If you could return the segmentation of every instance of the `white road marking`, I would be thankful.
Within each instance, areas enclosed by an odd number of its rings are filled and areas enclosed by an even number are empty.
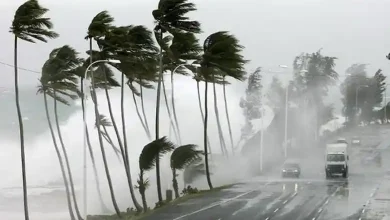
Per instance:
[[[195,211],[178,217],[172,220],[177,220],[182,219],[186,217],[190,216],[203,211],[213,208],[217,206],[219,206],[223,204],[228,203],[237,199],[241,197],[249,194],[260,189],[265,186],[270,184],[273,182],[269,182],[264,185],[256,189],[248,191],[244,193],[238,195],[238,196],[228,199],[224,200],[221,202],[211,205],[205,207]]]
[[[280,208],[276,208],[274,211],[275,214],[279,209]]]
[[[268,217],[264,220],[269,220],[269,217]]]
[[[321,207],[318,211],[318,213],[322,212],[323,209]]]
[[[285,204],[289,201],[287,200],[286,200],[282,203]]]

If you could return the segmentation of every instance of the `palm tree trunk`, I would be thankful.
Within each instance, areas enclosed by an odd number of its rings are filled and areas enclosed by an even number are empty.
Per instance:
[[[208,135],[207,131],[208,127],[208,84],[206,80],[205,83],[205,103],[204,107],[205,106],[204,131],[204,144],[205,160],[206,176],[208,185],[210,189],[214,189],[213,188],[211,181],[209,167],[208,154],[207,139]]]
[[[226,148],[226,144],[224,139],[222,130],[220,122],[218,107],[217,98],[216,88],[214,76],[213,74],[213,84],[214,102],[214,110],[216,118],[218,130],[220,141],[221,146],[221,150],[224,155],[228,156],[228,153]]]
[[[117,148],[114,144],[110,135],[108,132],[107,127],[104,125],[102,125],[102,127],[106,135],[106,136],[103,137],[106,139],[106,140],[110,145],[113,149],[113,150],[119,161],[120,161],[120,157],[121,151],[118,149]]]
[[[48,110],[47,98],[45,90],[43,93],[44,97],[45,110],[50,132],[52,137],[52,139],[57,156],[60,166],[63,179],[65,187],[68,209],[70,216],[71,220],[75,220],[76,219],[74,214],[71,202],[70,193],[68,182],[65,171],[64,166],[60,152],[58,147],[53,129],[50,118]]]
[[[175,125],[173,121],[171,112],[169,106],[168,97],[167,99],[166,89],[165,85],[164,78],[162,78],[162,82],[163,90],[164,99],[166,107],[170,122],[170,127],[171,125],[176,139],[179,145],[180,145],[181,141],[178,135],[178,133],[176,129]]]
[[[125,164],[127,164],[127,161],[125,149],[123,147],[122,141],[120,136],[118,128],[113,114],[110,97],[108,92],[108,88],[106,84],[104,89],[107,101],[109,112],[112,124],[116,135],[119,147],[121,152],[125,158]],[[107,84],[107,80],[106,78],[106,82]]]
[[[94,108],[96,121],[97,125],[97,129],[98,133],[99,143],[101,150],[104,166],[109,188],[112,201],[115,211],[119,218],[120,216],[121,218],[121,214],[117,204],[114,192],[111,178],[110,173],[108,166],[104,148],[102,135],[100,129],[100,119],[99,121],[100,115],[98,109],[98,102],[96,93],[94,85],[94,78],[95,77],[91,76],[92,82],[92,88],[95,101]],[[90,38],[90,53],[92,54],[92,38]],[[90,61],[92,64],[92,56],[90,57]],[[92,71],[91,69],[91,73],[93,73]]]
[[[122,143],[120,136],[113,113],[111,103],[110,96],[109,96],[107,84],[108,82],[105,73],[105,78],[106,84],[104,90],[105,88],[105,92],[111,121],[114,128],[121,153],[123,161],[124,161],[124,166],[128,183],[128,184],[130,191],[131,196],[132,194],[132,184],[129,167],[129,163],[127,149],[125,149]],[[139,203],[135,204],[135,205],[139,205],[137,204]],[[135,207],[138,208],[137,206]]]
[[[143,208],[144,212],[147,212],[148,208],[145,194],[146,188],[145,184],[144,186],[143,171],[141,170],[139,177],[140,182],[139,189],[139,193],[140,193],[143,205]]]
[[[56,126],[57,131],[60,143],[64,157],[67,171],[69,177],[69,181],[71,192],[73,198],[73,202],[76,214],[78,219],[81,220],[82,220],[81,213],[80,213],[78,205],[75,191],[74,186],[73,178],[71,170],[67,153],[63,140],[61,130],[59,124],[58,115],[57,102],[55,98],[54,99],[54,110]],[[56,97],[56,92],[54,89],[54,97]]]
[[[223,93],[224,97],[225,111],[228,124],[229,133],[231,145],[232,154],[234,155],[234,143],[233,139],[231,126],[230,121],[229,113],[228,110],[228,106],[226,94],[226,86],[224,82],[223,85]],[[223,80],[225,83],[225,76]]]
[[[151,135],[148,129],[145,124],[145,123],[141,115],[138,104],[136,98],[135,93],[131,89],[134,105],[135,103],[136,112],[139,119],[142,125],[149,140],[151,140]]]
[[[102,210],[105,212],[109,210],[108,209],[104,203],[100,188],[100,183],[98,173],[97,171],[95,159],[90,141],[88,127],[85,125],[86,140],[90,156],[93,168],[93,170],[95,178],[96,186],[98,195]],[[81,95],[82,111],[85,112],[85,108],[84,97],[85,99],[84,93],[83,78],[81,78],[81,91],[82,97]],[[85,114],[83,114],[83,117],[85,117]],[[87,119],[83,118],[84,121]]]
[[[14,68],[15,76],[14,74],[15,80],[14,78],[15,94],[15,98],[17,111],[19,126],[20,143],[21,153],[22,175],[23,192],[24,206],[24,210],[25,220],[29,220],[28,202],[27,187],[26,169],[25,156],[24,132],[24,130],[21,112],[19,96],[18,80],[18,76],[17,49],[17,37],[15,34],[14,39]]]
[[[179,199],[178,181],[177,183],[176,175],[177,177],[176,173],[176,169],[173,169],[172,167],[172,173],[173,177],[172,182],[174,190],[176,200],[178,197]]]
[[[140,85],[140,95],[141,103],[142,111],[144,119],[145,126],[146,126],[148,133],[150,137],[150,140],[152,140],[151,135],[150,129],[148,123],[147,117],[146,116],[144,103],[143,94],[143,88],[141,84]],[[142,83],[142,79],[140,79],[141,81]]]
[[[200,84],[199,81],[195,81],[197,82],[197,86],[198,102],[199,106],[202,119],[203,125],[204,127],[205,123],[205,120],[203,111],[201,101],[200,91],[199,84]],[[207,138],[207,143],[210,156],[212,159],[212,154],[210,141],[208,135]]]
[[[161,91],[161,87],[163,76],[163,58],[162,49],[160,46],[159,61],[159,73],[157,90],[156,107],[155,126],[155,134],[156,140],[159,139],[159,127],[160,107]],[[158,198],[158,202],[161,203],[163,201],[161,188],[160,169],[160,165],[159,156],[157,156],[156,159],[156,177]],[[161,35],[161,39],[159,40],[162,40],[162,32]]]
[[[128,185],[129,183],[131,197],[134,205],[137,210],[137,211],[141,212],[142,211],[142,207],[141,206],[138,202],[135,196],[131,175],[130,169],[131,171],[131,169],[129,161],[128,148],[127,143],[125,118],[124,111],[124,74],[121,74],[121,115],[122,123],[123,137],[123,141],[126,157],[127,162],[128,160],[128,164],[126,165],[128,170]]]
[[[177,117],[175,105],[174,94],[174,73],[172,70],[171,75],[171,90],[172,88],[171,95],[172,108],[175,124],[177,129],[178,135],[179,141],[180,139],[179,143],[181,146],[181,132],[179,127],[179,123]]]

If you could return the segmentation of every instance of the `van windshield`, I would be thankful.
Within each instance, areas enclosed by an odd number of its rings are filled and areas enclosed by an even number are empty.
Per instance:
[[[327,161],[333,161],[337,162],[341,161],[345,161],[345,155],[343,154],[328,154],[327,157]]]

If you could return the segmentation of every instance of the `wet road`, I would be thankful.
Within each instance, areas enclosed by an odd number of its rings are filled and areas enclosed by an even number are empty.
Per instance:
[[[313,158],[302,161],[302,175],[300,179],[280,179],[280,171],[276,170],[269,176],[256,178],[246,183],[238,184],[231,188],[218,192],[212,193],[202,197],[190,200],[184,203],[156,211],[156,213],[144,219],[155,220],[171,219],[176,220],[195,220],[199,219],[210,220],[305,220],[353,220],[365,219],[362,212],[364,206],[373,196],[390,164],[384,159],[381,167],[374,164],[363,165],[360,161],[368,155],[360,153],[362,149],[371,147],[379,143],[366,141],[362,147],[351,147],[350,160],[350,174],[348,179],[336,178],[326,181],[323,169],[324,163],[313,163],[313,159],[318,160],[323,156],[323,150],[313,153]],[[390,158],[390,152],[382,149],[381,153],[383,158]]]

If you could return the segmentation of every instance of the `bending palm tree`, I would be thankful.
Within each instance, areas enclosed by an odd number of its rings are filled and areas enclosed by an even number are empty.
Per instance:
[[[108,32],[114,19],[109,15],[107,11],[102,11],[95,16],[92,21],[88,28],[88,34],[86,38],[89,40],[90,54],[91,54],[90,59],[90,63],[94,62],[93,61],[92,54],[92,40],[101,38],[105,36]],[[97,128],[99,143],[102,155],[106,176],[108,183],[110,191],[111,199],[116,213],[119,217],[121,216],[119,208],[117,204],[114,192],[113,186],[109,169],[103,144],[103,140],[100,128],[100,120],[96,120],[97,122]],[[92,92],[95,103],[94,105],[95,119],[99,119],[100,114],[99,114],[97,97],[95,89],[95,81],[94,77],[91,77],[92,81]]]
[[[75,69],[82,64],[82,60],[77,57],[77,52],[72,48],[66,45],[62,47],[55,49],[51,52],[49,60],[45,64],[42,70],[42,74],[48,76],[49,80],[47,81],[46,86],[50,91],[48,94],[53,97],[54,101],[54,109],[56,126],[58,135],[65,161],[69,178],[69,181],[75,209],[78,219],[81,220],[82,218],[79,210],[75,192],[73,178],[69,162],[68,156],[62,136],[61,130],[59,124],[58,117],[57,100],[66,105],[70,105],[66,98],[75,99],[79,96],[80,92],[78,89],[77,81],[77,77],[73,74]]]
[[[195,149],[198,147],[195,145],[190,144],[188,145],[184,145],[177,148],[172,152],[170,159],[170,166],[172,171],[173,179],[172,179],[175,196],[177,199],[179,196],[178,183],[176,177],[178,176],[177,174],[177,170],[182,170],[186,167],[194,162],[199,160],[200,156],[203,152]]]
[[[146,179],[144,177],[145,172],[149,171],[155,167],[156,165],[157,158],[159,158],[166,153],[171,152],[174,148],[174,144],[165,137],[155,140],[148,144],[144,146],[139,158],[139,166],[140,170],[139,179],[137,180],[138,184],[137,189],[138,187],[142,199],[144,211],[146,212],[148,208],[146,202],[145,191],[150,182]]]
[[[160,0],[157,9],[152,12],[156,25],[154,30],[157,42],[160,46],[159,61],[159,75],[157,88],[156,109],[156,127],[155,131],[156,139],[159,139],[159,120],[160,102],[161,86],[163,75],[163,50],[167,49],[162,47],[164,47],[163,34],[167,32],[182,31],[186,31],[196,33],[200,33],[200,23],[196,21],[190,21],[188,17],[184,16],[189,12],[197,10],[193,3],[189,3],[188,0]],[[161,182],[160,177],[159,158],[156,158],[156,173],[158,198],[159,202],[162,202]]]
[[[221,72],[222,72],[228,75],[234,75],[238,73],[242,73],[244,70],[244,65],[247,61],[242,58],[244,57],[240,54],[243,48],[238,42],[238,41],[234,36],[222,31],[214,33],[207,37],[203,45],[204,51],[201,60],[200,74],[205,81],[205,114],[204,137],[205,164],[206,168],[206,175],[208,184],[210,188],[213,188],[210,177],[210,173],[209,169],[207,149],[207,132],[208,114],[207,97],[208,83],[211,79],[213,83],[219,77]]]
[[[14,36],[14,68],[15,98],[18,118],[20,139],[21,155],[22,172],[23,190],[24,206],[25,220],[29,219],[28,205],[27,194],[27,184],[26,173],[25,156],[24,131],[19,99],[18,76],[18,64],[17,60],[18,44],[18,38],[28,42],[35,43],[36,40],[44,42],[47,42],[46,38],[57,38],[58,34],[50,30],[53,26],[49,18],[43,17],[48,10],[40,5],[37,0],[29,0],[20,6],[15,13],[14,18],[10,31]]]

